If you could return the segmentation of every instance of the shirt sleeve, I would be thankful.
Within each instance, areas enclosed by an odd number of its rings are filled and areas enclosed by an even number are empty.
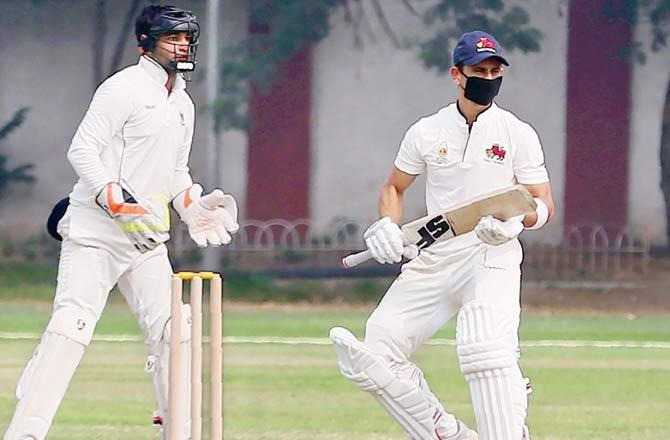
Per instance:
[[[408,129],[401,143],[398,153],[394,162],[395,167],[408,174],[417,175],[421,174],[425,169],[425,163],[421,156],[420,145],[420,138],[416,124]]]
[[[178,194],[192,186],[193,182],[188,164],[189,160],[194,132],[195,109],[191,100],[188,96],[186,99],[188,103],[186,119],[186,132],[185,137],[177,152],[174,174],[170,188],[170,199],[173,199]]]
[[[132,111],[132,91],[127,89],[117,78],[112,77],[101,84],[95,93],[89,107],[72,140],[67,156],[76,173],[83,181],[96,194],[108,183],[114,180],[105,167],[101,159],[101,155],[112,139],[123,127]]]
[[[538,135],[530,125],[524,124],[517,142],[516,154],[513,163],[514,173],[518,182],[522,184],[537,184],[549,182],[549,177],[545,165],[544,155]]]

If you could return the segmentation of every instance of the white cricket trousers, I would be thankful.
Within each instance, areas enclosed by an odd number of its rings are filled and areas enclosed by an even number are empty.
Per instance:
[[[93,331],[105,307],[110,292],[116,284],[138,322],[151,355],[158,359],[165,351],[167,326],[170,316],[171,265],[164,244],[144,254],[137,251],[114,223],[100,210],[71,206],[59,223],[59,233],[63,236],[52,316],[39,345],[21,377],[17,389],[18,404],[4,439],[10,440],[28,438],[41,440],[46,436],[72,377],[93,335]],[[158,394],[159,406],[165,398]],[[157,392],[161,394],[159,384],[155,382]]]
[[[513,345],[518,349],[518,331],[520,312],[520,272],[521,250],[519,242],[515,240],[497,247],[481,243],[444,254],[433,253],[426,249],[415,259],[403,266],[401,273],[389,288],[367,322],[365,340],[366,345],[392,362],[399,363],[405,362],[421,345],[456,315],[461,307],[471,301],[478,300],[489,304],[496,310],[495,318]]]
[[[423,251],[416,259],[403,266],[401,273],[388,290],[366,323],[365,345],[384,358],[396,373],[411,378],[418,378],[429,398],[434,399],[418,367],[409,360],[412,354],[450,319],[462,310],[457,329],[457,346],[461,368],[469,384],[480,437],[484,440],[522,440],[522,430],[527,433],[525,422],[527,411],[526,381],[518,367],[519,350],[518,333],[520,314],[520,276],[521,248],[517,239],[498,247],[490,246],[479,242],[458,248],[451,243],[448,253],[440,249]],[[491,390],[487,378],[489,373],[495,373],[495,389],[504,389],[502,397],[483,391]],[[454,423],[454,415],[447,412],[445,419]],[[466,237],[460,243],[472,242],[472,237]],[[477,351],[474,357],[467,355]],[[489,366],[495,364],[494,371]]]
[[[63,307],[73,307],[86,310],[99,319],[107,302],[110,291],[116,285],[128,304],[131,312],[136,318],[141,329],[146,343],[150,347],[156,345],[162,337],[163,331],[170,316],[170,297],[172,268],[169,261],[166,247],[162,244],[152,251],[143,254],[137,251],[121,231],[118,226],[104,217],[105,222],[96,224],[100,216],[107,216],[100,209],[100,213],[70,207],[58,227],[64,237],[60,256],[56,294],[54,300],[54,310]]]

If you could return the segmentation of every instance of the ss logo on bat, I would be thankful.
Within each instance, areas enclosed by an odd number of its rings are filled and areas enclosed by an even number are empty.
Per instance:
[[[444,234],[449,231],[450,227],[449,225],[442,215],[438,215],[430,220],[422,227],[417,231],[422,238],[416,243],[416,246],[422,249],[432,244],[440,237]]]

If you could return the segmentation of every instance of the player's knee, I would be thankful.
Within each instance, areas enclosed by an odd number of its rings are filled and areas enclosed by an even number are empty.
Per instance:
[[[157,316],[150,316],[148,315],[141,319],[151,323],[151,325],[147,325],[144,329],[144,335],[145,343],[149,349],[149,353],[155,354],[159,354],[165,341],[169,341],[170,329],[169,331],[171,317],[169,313],[165,314],[161,314]]]
[[[169,359],[169,354],[170,346],[173,341],[171,339],[171,322],[169,318],[163,326],[162,331],[157,341],[149,344],[149,354],[146,361],[145,367],[145,371],[149,373],[157,373],[161,371],[167,371],[167,366]],[[183,304],[181,310],[181,329],[180,334],[181,338],[180,343],[190,342],[191,338],[191,310],[189,304]]]
[[[398,319],[391,319],[374,313],[365,324],[365,345],[375,352],[384,357],[396,361],[400,361],[409,357],[412,351],[411,346],[411,342],[407,336],[404,326]]]
[[[517,366],[517,350],[504,325],[500,320],[495,319],[493,309],[488,303],[477,301],[471,301],[462,307],[458,315],[456,332],[457,350],[461,370],[466,376],[492,370],[508,370]]]
[[[394,359],[399,360],[408,357],[405,353],[407,345],[401,331],[390,326],[381,325],[377,322],[369,321],[365,325],[365,345],[378,354],[387,359]]]
[[[189,304],[182,304],[181,311],[181,324],[180,335],[181,337],[180,342],[189,342],[191,339],[191,308]],[[171,340],[171,322],[172,318],[171,316],[164,326],[161,340],[169,345],[172,341]]]
[[[60,335],[70,339],[84,346],[88,346],[92,338],[97,322],[97,317],[90,312],[76,307],[61,307],[54,311],[46,329],[46,332]]]

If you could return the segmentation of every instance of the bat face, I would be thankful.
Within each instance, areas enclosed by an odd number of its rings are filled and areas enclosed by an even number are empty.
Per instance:
[[[517,215],[531,213],[537,208],[533,197],[523,185],[518,184],[507,188],[500,189],[481,195],[474,200],[452,207],[442,214],[432,214],[406,224],[401,227],[404,237],[405,250],[403,254],[407,259],[414,259],[418,254],[417,250],[430,246],[436,242],[446,240],[473,230],[481,217],[491,215],[503,221]],[[372,258],[370,250],[365,250],[345,257],[342,261],[345,268],[353,267]]]
[[[449,238],[454,236],[453,230],[443,213],[432,217],[425,217],[409,223],[402,226],[402,230],[408,242],[416,246],[421,249],[431,245],[439,239]]]
[[[537,208],[532,196],[523,185],[515,185],[515,186],[495,191],[481,196],[475,200],[452,208],[441,214],[428,216],[422,218],[403,225],[401,229],[408,244],[412,244],[422,249],[431,245],[437,241],[442,241],[472,231],[480,219],[487,215],[491,215],[503,221],[517,215],[533,212]]]

